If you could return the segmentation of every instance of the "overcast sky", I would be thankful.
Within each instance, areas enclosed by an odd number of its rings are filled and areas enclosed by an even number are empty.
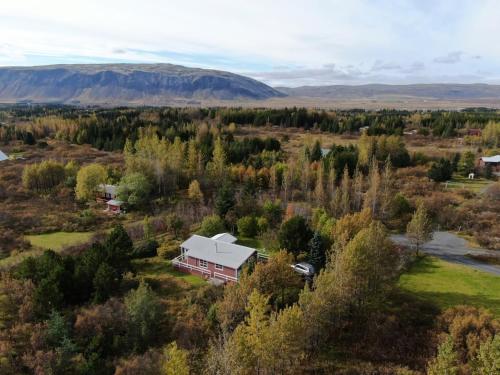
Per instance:
[[[0,0],[0,66],[69,63],[135,62],[165,62],[199,67],[220,69],[248,75],[275,86],[378,83],[472,82],[500,83],[500,3],[496,0],[238,0],[64,0]]]

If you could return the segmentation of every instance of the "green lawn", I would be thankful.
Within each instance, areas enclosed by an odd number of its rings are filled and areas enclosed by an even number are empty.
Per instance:
[[[181,272],[176,269],[172,266],[171,262],[160,257],[155,257],[153,258],[147,258],[134,260],[133,263],[138,274],[142,277],[146,277],[152,279],[160,279],[166,276],[169,277],[174,277],[179,280],[182,280],[195,287],[206,284],[206,281],[202,278],[198,276],[187,273]]]
[[[262,242],[259,239],[255,238],[243,237],[239,237],[237,243],[238,244],[244,246],[251,247],[260,250],[264,249],[263,248]]]
[[[51,249],[55,251],[60,250],[66,246],[70,246],[80,244],[89,241],[94,233],[92,232],[56,232],[52,233],[36,235],[29,235],[24,237],[30,242],[32,246],[37,247],[44,249]]]
[[[468,189],[477,193],[481,192],[484,189],[489,185],[493,183],[491,180],[481,178],[477,178],[473,180],[470,180],[466,177],[458,175],[454,175],[452,179],[447,183],[449,184],[444,183],[445,187],[446,185],[448,189],[461,189],[463,188]]]
[[[431,301],[440,307],[445,308],[462,304],[488,308],[492,312],[498,317],[500,317],[500,277],[468,268],[464,266],[454,264],[440,260],[436,258],[427,256],[417,261],[408,272],[402,275],[399,284],[403,290],[408,291],[422,299]]]

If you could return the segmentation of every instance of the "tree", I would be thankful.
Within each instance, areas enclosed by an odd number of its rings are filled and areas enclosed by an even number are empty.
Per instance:
[[[131,340],[136,350],[142,350],[151,345],[159,335],[158,329],[163,315],[163,309],[158,298],[148,285],[143,280],[136,289],[131,291],[125,298],[125,306],[129,319]]]
[[[184,223],[180,217],[176,214],[175,213],[171,213],[166,216],[165,221],[168,232],[169,231],[173,233],[175,238],[177,238],[184,225]]]
[[[310,155],[309,160],[312,162],[321,160],[322,156],[321,144],[320,144],[319,140],[316,140],[310,153]]]
[[[475,154],[469,151],[467,151],[462,154],[458,163],[458,172],[464,176],[468,176],[468,174],[474,171],[475,161]]]
[[[263,364],[268,353],[267,347],[268,339],[267,330],[269,322],[269,318],[267,314],[268,308],[268,298],[254,290],[250,295],[248,299],[248,303],[246,308],[248,315],[243,323],[238,326],[234,332],[232,339],[232,345],[237,354],[241,367],[246,370],[245,373],[258,373]]]
[[[314,267],[316,272],[323,268],[326,262],[326,258],[324,242],[320,233],[319,232],[315,232],[312,239],[309,243],[309,261]]]
[[[500,373],[500,333],[497,333],[494,337],[485,341],[480,347],[476,358],[472,362],[472,374],[475,375],[492,374],[496,374]]]
[[[366,313],[371,306],[380,306],[395,283],[398,274],[397,267],[399,260],[399,256],[387,235],[385,227],[378,221],[374,221],[367,227],[361,229],[347,245],[336,254],[332,265],[332,269],[335,276],[334,286],[338,304],[349,309],[353,307],[357,308],[358,312]]]
[[[120,275],[129,270],[130,270],[130,258],[133,252],[133,243],[128,234],[123,226],[119,224],[115,226],[109,235],[105,243],[106,255],[105,261],[117,270]]]
[[[351,209],[351,181],[350,179],[347,164],[344,169],[343,175],[340,187],[340,198],[340,208],[343,216],[349,213]]]
[[[325,201],[324,177],[323,163],[320,163],[317,170],[316,185],[315,184],[314,195],[316,202],[320,205],[322,205]]]
[[[145,175],[141,173],[138,172],[134,173],[128,174],[122,178],[117,188],[117,195],[118,199],[122,200],[132,207],[140,207],[144,205],[147,201],[151,192],[152,187],[149,181]]]
[[[257,225],[257,221],[255,217],[253,216],[245,216],[237,220],[237,226],[239,234],[244,237],[250,237],[250,238],[254,237],[257,233],[258,228]]]
[[[210,237],[216,234],[221,233],[225,231],[224,223],[222,219],[217,215],[209,215],[211,216],[206,216],[203,220],[201,224],[200,230],[197,232],[201,235],[205,236]]]
[[[438,350],[437,356],[428,364],[427,373],[429,375],[454,375],[458,374],[458,358],[456,352],[454,351],[454,347],[452,338],[449,335],[444,342],[439,345]]]
[[[417,257],[419,254],[419,250],[422,244],[426,242],[431,240],[433,236],[432,224],[428,216],[427,211],[423,203],[420,203],[407,226],[407,236],[409,240],[415,247]]]
[[[78,172],[76,180],[77,180],[75,189],[76,193],[76,198],[82,200],[88,201],[94,199],[98,190],[100,185],[105,183],[107,178],[107,172],[103,165],[97,163],[93,163],[82,167]]]
[[[153,239],[154,237],[154,229],[149,216],[147,215],[146,215],[143,220],[143,239],[147,241],[149,241]]]
[[[379,212],[380,204],[380,174],[378,168],[378,164],[375,158],[373,158],[370,168],[369,178],[368,183],[368,189],[365,196],[364,208],[369,208],[374,216],[377,217]]]
[[[304,217],[300,216],[294,216],[283,223],[280,228],[278,235],[279,242],[281,247],[290,251],[296,254],[307,251],[308,247],[308,243],[312,236],[312,233]]]
[[[117,270],[108,264],[106,263],[102,263],[97,270],[93,280],[94,291],[93,298],[94,303],[103,303],[110,297],[112,293],[118,289],[120,282],[117,274]]]
[[[199,182],[197,180],[193,180],[189,185],[188,192],[188,197],[194,202],[201,204],[203,204],[204,198],[203,194],[201,190]]]
[[[266,200],[268,201],[265,201],[262,208],[263,208],[263,212],[264,216],[272,227],[275,227],[281,222],[283,214],[283,210],[281,206],[281,201],[277,200],[277,201]]]
[[[437,161],[439,162],[432,163],[430,168],[427,173],[428,177],[433,180],[437,182],[443,182],[448,180],[452,177],[453,171],[453,166],[449,159],[442,158]]]
[[[233,188],[230,183],[224,182],[218,192],[215,201],[215,208],[217,213],[220,217],[224,217],[229,210],[234,206],[236,202],[235,197],[235,193]]]
[[[214,143],[214,147],[213,151],[212,160],[210,165],[210,169],[216,181],[221,181],[221,180],[225,173],[226,161],[226,154],[223,146],[222,141],[219,136]]]
[[[163,369],[163,373],[166,375],[190,375],[190,370],[188,360],[188,351],[178,348],[175,341],[167,346],[164,352],[165,354],[165,363]]]
[[[49,159],[38,164],[27,165],[23,171],[23,185],[26,189],[33,190],[37,192],[43,192],[48,193],[61,184],[65,178],[65,172],[63,164]]]

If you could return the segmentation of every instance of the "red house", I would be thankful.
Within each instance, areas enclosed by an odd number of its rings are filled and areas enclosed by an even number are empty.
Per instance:
[[[228,233],[223,233],[210,238],[198,235],[194,235],[180,245],[181,251],[181,255],[174,259],[172,262],[175,267],[182,271],[208,278],[226,282],[228,281],[237,282],[239,278],[243,266],[253,259],[257,260],[257,250],[252,248],[235,244],[236,238]]]

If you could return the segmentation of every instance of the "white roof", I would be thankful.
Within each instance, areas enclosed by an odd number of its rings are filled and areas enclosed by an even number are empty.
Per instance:
[[[123,201],[117,200],[110,200],[106,202],[106,204],[115,206],[119,206],[123,204]]]
[[[248,258],[255,253],[256,250],[252,248],[209,238],[198,235],[193,235],[179,246],[186,249],[186,255],[192,257],[205,260],[209,262],[236,269],[243,265]]]
[[[103,192],[109,194],[117,196],[116,195],[116,191],[117,187],[115,185],[105,184],[100,184],[99,186],[99,190]]]
[[[8,159],[7,155],[0,150],[0,161],[8,160]]]
[[[500,155],[494,155],[496,156],[486,157],[481,157],[482,161],[485,162],[496,163],[500,163]]]
[[[233,243],[237,241],[237,238],[232,235],[228,233],[220,233],[211,237],[211,239],[229,243]]]

